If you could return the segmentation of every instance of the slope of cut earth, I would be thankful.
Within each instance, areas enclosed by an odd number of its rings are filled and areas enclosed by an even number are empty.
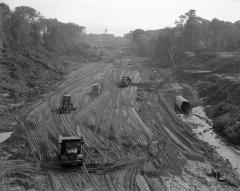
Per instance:
[[[27,53],[24,53],[19,51],[15,51],[8,49],[4,49],[3,53],[0,56],[0,115],[5,117],[7,112],[12,112],[17,111],[22,108],[28,103],[33,101],[39,99],[42,94],[52,89],[56,86],[56,83],[63,79],[63,75],[66,74],[76,60],[80,62],[87,59],[91,60],[98,59],[97,56],[93,55],[81,54],[76,56],[72,55],[71,56],[63,55],[60,56],[52,52],[48,52],[43,50],[32,50]]]
[[[132,60],[123,58],[111,63],[89,63],[72,72],[64,82],[59,86],[57,90],[43,100],[33,106],[22,121],[27,134],[31,152],[44,173],[44,177],[49,179],[42,189],[59,191],[74,190],[127,190],[131,191],[136,190],[187,190],[237,190],[239,183],[238,179],[234,176],[227,182],[218,182],[215,178],[207,176],[215,165],[210,161],[211,155],[210,151],[193,135],[189,126],[181,121],[174,112],[171,97],[165,87],[172,82],[165,77],[170,71],[157,70]],[[84,134],[87,147],[87,155],[83,167],[67,168],[61,168],[57,160],[58,150],[58,135],[71,136]],[[61,98],[65,94],[70,94],[77,109],[70,114],[57,114]],[[118,88],[119,78],[123,75],[130,76],[133,82],[131,86],[124,88]],[[93,92],[92,85],[98,82],[102,87],[101,92]]]

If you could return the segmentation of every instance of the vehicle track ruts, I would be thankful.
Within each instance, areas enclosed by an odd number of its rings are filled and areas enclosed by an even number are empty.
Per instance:
[[[46,161],[46,170],[52,182],[52,190],[59,191],[74,190],[117,191],[143,191],[142,185],[147,185],[145,190],[164,190],[164,183],[161,178],[157,176],[163,171],[174,172],[179,169],[183,168],[180,153],[194,153],[198,147],[197,140],[188,133],[185,126],[176,118],[173,112],[165,103],[168,101],[159,96],[159,86],[154,86],[154,91],[146,91],[150,83],[155,85],[155,75],[152,81],[152,70],[147,67],[130,65],[132,60],[122,59],[113,64],[101,63],[89,64],[73,72],[59,87],[55,94],[51,94],[49,98],[44,100],[35,106],[26,116],[24,120],[24,125],[31,142],[31,149],[34,150],[40,161]],[[73,135],[84,136],[85,142],[88,148],[86,152],[86,159],[82,167],[76,167],[68,169],[62,168],[56,164],[51,166],[47,163],[53,160],[57,161],[58,149],[58,136],[61,134],[66,136]],[[64,94],[71,94],[73,104],[77,109],[69,114],[57,114],[61,99]],[[124,75],[128,75],[132,79],[133,85],[125,88],[118,88],[119,78]],[[136,103],[138,84],[141,84],[141,87],[146,94],[146,101]],[[91,85],[98,82],[103,87],[96,95],[92,96],[92,89]],[[149,174],[140,174],[141,169],[148,169]],[[2,171],[6,174],[6,169]]]
[[[199,148],[199,143],[196,142],[196,139],[189,139],[190,134],[186,130],[185,131],[186,127],[184,127],[182,123],[179,122],[170,110],[170,109],[163,101],[159,101],[159,103],[161,103],[162,108],[165,108],[165,111],[169,114],[166,116],[170,117],[169,116],[171,117],[168,121],[165,117],[165,121],[167,125],[167,129],[171,130],[171,132],[178,136],[178,139],[185,145],[189,148],[191,152],[195,153],[199,153],[199,150],[193,147],[196,147],[196,143]],[[182,134],[184,133],[189,135],[188,137],[184,137],[186,136]],[[171,121],[173,123],[168,123]],[[180,138],[182,140],[179,139]],[[165,129],[166,131],[166,128]]]
[[[56,146],[53,146],[52,142],[48,140],[47,141],[48,134],[45,130],[47,129],[43,128],[39,126],[37,126],[37,121],[35,121],[36,115],[34,114],[34,110],[32,111],[34,118],[33,116],[33,120],[28,117],[32,115],[27,116],[25,120],[25,125],[28,129],[28,131],[35,145],[39,145],[37,147],[39,151],[39,155],[41,160],[48,160],[53,157],[55,157],[51,154],[56,152]],[[52,112],[53,120],[53,124],[47,125],[51,128],[48,130],[50,132],[52,131],[50,129],[53,129],[55,130],[55,126],[61,125],[60,126],[64,127],[63,133],[64,132],[69,135],[74,135],[74,130],[72,130],[72,124],[69,124],[71,121],[69,116],[67,117],[60,116],[61,121],[60,119],[59,121],[59,117],[57,114]],[[59,106],[59,100],[61,96],[61,95],[56,98],[55,98],[53,102],[54,106],[51,107],[55,108]],[[90,72],[79,79],[78,80],[86,79],[88,77],[94,73],[95,72],[91,71]],[[42,106],[42,104],[37,107],[40,112],[45,110],[46,112],[46,106]],[[31,131],[34,127],[38,129],[34,135]],[[30,120],[33,121],[34,125],[29,125],[28,121]],[[41,141],[37,139],[41,137],[41,133],[43,135]],[[57,133],[50,133],[51,135],[55,135]],[[68,86],[69,87],[73,89],[74,89],[74,87]],[[56,97],[53,94],[52,98]],[[76,84],[77,80],[73,82]],[[46,124],[42,125],[41,126],[45,126]],[[54,132],[58,132],[57,130]],[[53,150],[50,148],[54,148]],[[57,117],[57,119],[54,118]],[[47,147],[45,146],[48,145]]]
[[[85,163],[83,163],[82,170],[83,168],[83,172],[86,176],[89,182],[92,186],[94,189],[94,190],[99,191],[100,189],[99,188],[99,184],[95,182],[95,181],[88,172],[88,170],[85,165]]]

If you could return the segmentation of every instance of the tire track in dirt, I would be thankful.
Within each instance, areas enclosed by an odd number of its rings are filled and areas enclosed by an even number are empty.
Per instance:
[[[129,67],[130,60],[122,59],[118,64],[102,64],[96,63],[89,66],[85,66],[75,71],[66,79],[55,93],[38,105],[25,117],[24,122],[25,128],[30,139],[31,147],[37,154],[40,161],[48,161],[57,159],[58,137],[61,134],[66,136],[73,135],[84,135],[85,141],[88,148],[84,164],[81,168],[63,169],[55,165],[49,165],[46,170],[52,182],[52,190],[60,191],[71,190],[100,190],[104,191],[111,190],[128,190],[132,191],[155,190],[163,190],[163,183],[160,178],[154,177],[154,186],[149,185],[152,179],[143,174],[138,173],[143,169],[160,173],[166,169],[172,172],[177,168],[182,168],[181,160],[178,153],[194,153],[197,147],[196,140],[186,133],[186,128],[175,117],[169,107],[165,105],[166,100],[159,98],[157,90],[146,92],[148,101],[143,104],[136,104],[136,94],[139,83],[143,89],[145,85],[142,81],[147,79],[151,72],[145,68],[139,67]],[[72,101],[77,110],[69,114],[59,115],[56,111],[60,104],[60,100],[64,94],[68,94],[72,95]],[[124,75],[131,76],[133,85],[125,88],[118,88],[119,78]],[[101,83],[103,90],[94,96],[89,96],[92,90],[91,85],[95,83]]]
[[[43,103],[26,116],[24,122],[28,132],[34,145],[36,145],[40,159],[40,160],[44,161],[49,160],[56,158],[56,148],[57,148],[48,138],[48,134],[49,132],[50,136],[58,135],[56,132],[60,133],[59,132],[58,127],[64,127],[61,132],[65,135],[74,135],[75,133],[73,128],[72,130],[73,124],[72,125],[71,122],[70,115],[68,116],[60,116],[52,111],[51,112],[51,120],[53,120],[53,123],[47,125],[44,121],[40,122],[43,124],[39,125],[39,121],[36,120],[38,115],[37,114],[45,111],[45,112],[42,117],[47,116],[49,117],[49,113],[46,113],[47,109],[48,111],[48,106],[44,103]],[[79,80],[83,80],[87,78],[91,78],[91,76],[95,74],[96,70],[94,71],[90,70],[90,72],[89,72],[83,76],[82,76],[77,80],[71,82],[71,85],[67,86],[67,90],[64,89],[63,93],[58,92],[58,96],[53,95],[50,99],[54,100],[53,101],[49,103],[51,108],[58,108],[59,106],[59,101],[61,97],[66,91],[70,91],[74,89],[74,85],[79,82],[77,81]],[[47,131],[45,127],[43,126],[47,126],[49,127]]]

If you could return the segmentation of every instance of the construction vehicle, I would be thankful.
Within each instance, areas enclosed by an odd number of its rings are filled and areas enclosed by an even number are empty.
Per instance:
[[[61,103],[59,110],[60,115],[62,113],[72,113],[70,112],[77,109],[75,108],[73,108],[73,103],[71,101],[71,96],[69,95],[63,95]]]
[[[62,166],[73,165],[81,165],[83,164],[84,156],[85,145],[83,137],[71,136],[73,137],[64,137],[60,135],[58,143],[59,143],[59,149],[60,157],[59,155],[60,161]]]
[[[131,84],[131,80],[130,77],[124,76],[121,77],[120,87],[126,87],[130,85]]]

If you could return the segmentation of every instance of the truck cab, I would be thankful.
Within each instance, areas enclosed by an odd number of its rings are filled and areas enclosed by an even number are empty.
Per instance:
[[[74,110],[72,101],[71,100],[71,96],[69,95],[63,95],[61,103],[59,110],[60,115],[62,113],[71,113],[72,110]]]
[[[131,84],[131,80],[130,77],[124,76],[121,77],[120,87],[126,87],[130,85]]]
[[[64,137],[60,135],[59,138],[59,142],[58,140],[59,145],[60,161],[62,166],[71,165],[81,165],[83,164],[84,156],[84,141],[83,137],[71,136],[73,137]]]

